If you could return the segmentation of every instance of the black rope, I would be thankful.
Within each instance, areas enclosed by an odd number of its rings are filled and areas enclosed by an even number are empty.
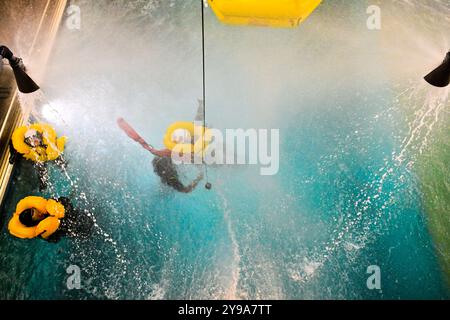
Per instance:
[[[208,170],[207,166],[205,162],[205,156],[204,152],[206,144],[205,138],[206,124],[206,88],[205,53],[205,19],[204,0],[200,0],[201,4],[202,31],[202,81],[203,103],[203,120],[202,151],[202,162],[204,166],[205,174],[206,179],[207,183],[206,187],[209,188],[211,187],[208,176]]]
[[[201,0],[202,10],[202,78],[203,102],[203,122],[205,128],[206,126],[206,82],[205,61],[205,28],[204,7],[204,2],[205,1]]]

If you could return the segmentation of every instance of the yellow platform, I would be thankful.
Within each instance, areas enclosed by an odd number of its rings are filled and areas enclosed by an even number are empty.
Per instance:
[[[223,23],[235,25],[261,26],[276,27],[284,27],[293,28],[299,26],[318,6],[322,0],[208,0],[209,4],[216,15]]]

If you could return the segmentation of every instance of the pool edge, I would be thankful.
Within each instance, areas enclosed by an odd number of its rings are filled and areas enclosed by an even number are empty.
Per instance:
[[[11,90],[8,99],[5,99],[4,103],[0,103],[3,108],[8,108],[0,128],[1,149],[0,158],[0,204],[2,204],[8,187],[14,166],[9,163],[9,152],[8,143],[15,128],[24,124],[28,121],[32,107],[31,105],[21,104],[19,101],[18,91],[13,79],[12,72],[7,75],[6,83]],[[38,81],[42,79],[44,74],[45,68],[51,53],[63,16],[67,4],[67,0],[48,0],[43,11],[32,42],[28,51],[28,57],[38,51],[40,59],[36,62],[40,67],[39,71],[33,74]]]

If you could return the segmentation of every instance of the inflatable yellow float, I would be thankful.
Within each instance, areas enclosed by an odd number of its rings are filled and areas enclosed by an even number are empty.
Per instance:
[[[289,27],[291,28],[299,26],[320,4],[322,0],[208,0],[210,6],[220,21],[227,24],[257,26],[280,27]]]
[[[41,197],[30,196],[23,199],[17,204],[16,211],[9,222],[8,227],[9,232],[15,237],[23,239],[31,239],[40,236],[45,239],[49,237],[57,231],[60,225],[60,219],[63,219],[65,215],[65,209],[63,205],[53,199],[47,200]],[[36,226],[30,227],[25,226],[20,220],[20,215],[25,211],[31,209],[35,210],[45,217]]]
[[[33,125],[19,127],[14,132],[12,136],[12,143],[15,150],[24,156],[24,158],[35,162],[44,162],[56,160],[63,153],[66,141],[66,137],[62,137],[58,138],[54,129],[50,125],[44,124],[31,124]],[[30,130],[33,130],[39,134],[42,138],[42,144],[38,146],[33,147],[27,144],[25,136]]]
[[[167,131],[164,137],[164,144],[169,150],[177,152],[184,154],[196,154],[204,152],[208,146],[211,141],[212,137],[210,129],[206,128],[202,126],[199,126],[192,122],[176,122],[168,127]],[[177,131],[185,131],[190,138],[191,142],[185,142],[181,143],[174,140],[174,135]]]

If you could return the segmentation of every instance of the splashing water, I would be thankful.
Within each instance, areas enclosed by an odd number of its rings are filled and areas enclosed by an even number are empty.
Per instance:
[[[253,166],[211,167],[209,176],[215,188],[209,192],[200,188],[190,195],[178,194],[160,184],[151,167],[151,156],[127,138],[116,126],[117,117],[125,117],[145,139],[159,148],[167,125],[180,120],[191,120],[201,93],[201,27],[198,3],[191,1],[72,1],[82,9],[82,28],[78,31],[61,29],[39,101],[34,103],[33,118],[53,123],[59,133],[69,137],[65,156],[69,163],[66,172],[50,166],[51,185],[45,196],[70,195],[78,208],[95,218],[95,233],[87,240],[69,238],[51,247],[46,242],[13,240],[7,233],[6,222],[20,197],[37,193],[35,175],[29,163],[18,164],[4,207],[4,227],[1,235],[0,298],[143,299],[315,299],[352,299],[445,298],[449,294],[427,225],[420,182],[414,170],[421,157],[434,147],[436,129],[446,125],[448,109],[448,91],[434,91],[413,79],[420,79],[433,65],[447,39],[441,26],[448,26],[448,5],[439,1],[382,1],[384,27],[380,34],[366,29],[366,1],[326,1],[298,30],[225,27],[208,11],[206,19],[207,106],[208,123],[217,128],[280,128],[280,174],[262,178]],[[72,291],[65,288],[66,268],[73,263],[82,269],[82,291]],[[383,291],[369,291],[366,284],[369,265],[380,265],[383,277]],[[196,173],[188,167],[179,170],[188,183]],[[427,17],[434,16],[439,26],[431,27]],[[52,274],[48,288],[39,285]]]

